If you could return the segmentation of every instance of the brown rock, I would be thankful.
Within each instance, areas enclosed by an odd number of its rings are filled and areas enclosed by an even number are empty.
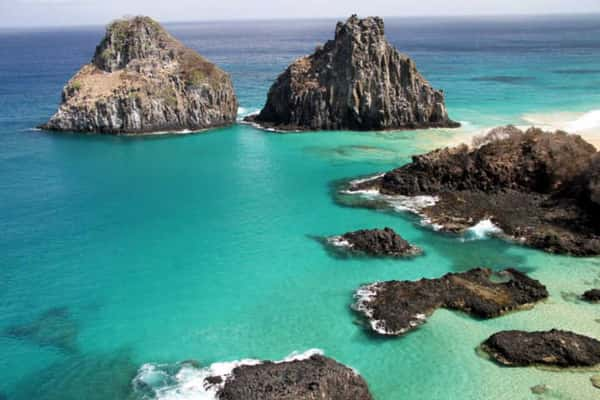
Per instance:
[[[312,55],[298,59],[283,73],[279,76],[269,91],[266,104],[259,115],[246,118],[251,122],[281,130],[335,130],[340,129],[363,130],[378,130],[402,128],[455,127],[460,125],[449,119],[445,108],[443,92],[434,89],[417,70],[415,64],[409,57],[398,52],[385,38],[383,19],[375,17],[360,19],[354,15],[345,22],[337,24],[335,38],[316,50]]]
[[[524,132],[510,126],[495,129],[475,143],[478,147],[461,146],[436,150],[427,154],[413,157],[413,161],[378,178],[351,185],[350,190],[374,189],[385,195],[417,196],[421,195],[436,196],[437,203],[419,210],[430,222],[450,231],[460,232],[488,218],[504,232],[504,236],[549,252],[586,256],[600,254],[600,208],[596,202],[596,182],[600,166],[600,159],[594,147],[580,137],[563,132],[549,133],[533,128]]]
[[[401,335],[426,322],[426,318],[439,308],[459,310],[480,318],[492,318],[533,304],[548,297],[548,292],[541,283],[514,269],[508,269],[496,274],[489,269],[478,268],[462,273],[451,273],[437,279],[424,279],[417,281],[395,281],[379,282],[363,286],[357,290],[355,297],[356,301],[353,308],[362,314],[369,322],[372,330],[383,335]]]
[[[218,393],[218,398],[222,400],[344,400],[348,399],[363,400],[371,400],[372,396],[364,379],[353,370],[329,358],[319,355],[314,355],[307,359],[275,363],[267,361],[257,365],[244,365],[235,368]]]
[[[109,25],[104,38],[97,48],[91,63],[86,65],[68,82],[63,91],[62,101],[58,111],[42,128],[47,130],[110,133],[114,134],[121,133],[135,134],[165,131],[200,130],[234,123],[237,115],[237,101],[230,78],[227,74],[173,37],[155,21],[147,17],[137,17],[114,22]]]
[[[553,330],[544,332],[505,331],[499,332],[493,335],[482,344],[482,349],[499,363],[508,366],[525,366],[538,365],[562,367],[592,367],[600,364],[600,341],[592,338],[566,331]]]

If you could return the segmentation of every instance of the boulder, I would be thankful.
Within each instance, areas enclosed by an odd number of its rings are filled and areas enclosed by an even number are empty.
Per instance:
[[[559,367],[563,368],[570,367],[592,367],[600,364],[600,341],[593,338],[566,331],[556,330],[538,332],[510,331],[498,332],[487,339],[481,346],[483,350],[491,356],[494,360],[503,365],[516,367],[537,365]]]

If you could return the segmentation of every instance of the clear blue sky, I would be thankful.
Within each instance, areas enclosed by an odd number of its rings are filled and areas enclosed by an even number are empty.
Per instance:
[[[355,13],[362,15],[401,16],[452,15],[540,14],[561,13],[600,13],[600,0],[330,0],[326,1],[306,0],[145,0],[0,0],[0,28],[24,26],[51,26],[103,24],[121,16],[144,14],[163,22],[205,20],[293,18],[304,17],[342,17]]]

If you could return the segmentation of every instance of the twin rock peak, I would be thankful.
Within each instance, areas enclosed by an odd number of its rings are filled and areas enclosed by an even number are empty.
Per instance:
[[[60,108],[42,128],[47,130],[127,134],[140,134],[167,131],[196,131],[233,124],[237,117],[238,102],[229,75],[169,34],[160,24],[148,17],[137,17],[115,21],[110,24],[90,63],[85,65],[64,86]],[[407,56],[398,52],[385,38],[383,19],[375,17],[360,19],[354,15],[345,22],[337,24],[334,40],[330,40],[311,55],[298,59],[279,76],[269,91],[266,103],[260,113],[245,120],[264,127],[284,131],[327,130],[376,130],[439,127],[455,127],[459,124],[449,119],[445,106],[443,92],[433,88],[418,71],[413,61]]]

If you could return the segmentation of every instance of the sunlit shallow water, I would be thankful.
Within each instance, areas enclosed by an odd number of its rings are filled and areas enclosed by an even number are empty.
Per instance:
[[[552,389],[541,398],[591,400],[599,395],[588,380],[593,373],[501,368],[476,354],[477,345],[497,330],[563,328],[600,338],[599,307],[577,301],[577,295],[600,283],[600,260],[552,256],[492,239],[470,240],[431,231],[407,214],[346,207],[336,202],[335,189],[340,180],[384,171],[409,161],[411,155],[472,136],[490,126],[507,123],[527,124],[524,116],[568,112],[572,121],[600,107],[598,93],[600,50],[598,18],[505,21],[437,20],[387,20],[388,37],[409,54],[432,83],[446,90],[452,117],[465,123],[461,130],[366,133],[340,132],[276,135],[241,125],[192,136],[135,138],[45,134],[31,129],[53,113],[62,84],[89,57],[102,33],[101,28],[67,31],[0,33],[0,330],[23,334],[0,336],[0,392],[10,399],[132,399],[131,381],[142,364],[198,360],[202,365],[245,358],[280,359],[295,351],[317,348],[358,370],[367,379],[376,399],[536,399],[529,387],[545,383]],[[363,283],[389,279],[418,279],[476,267],[518,267],[549,286],[550,299],[530,310],[483,322],[448,310],[437,311],[424,326],[400,339],[380,339],[365,332],[350,309],[353,291]],[[260,108],[270,82],[285,65],[332,35],[333,21],[301,22],[293,24],[247,22],[171,25],[173,33],[232,73],[243,109],[249,112]],[[316,238],[356,229],[389,226],[426,251],[424,256],[408,260],[378,260],[334,257]]]

